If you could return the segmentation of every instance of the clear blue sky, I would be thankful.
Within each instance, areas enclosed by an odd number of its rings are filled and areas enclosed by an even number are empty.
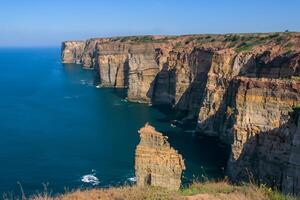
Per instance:
[[[62,40],[81,39],[85,39],[93,37],[118,36],[127,35],[162,34],[218,33],[241,32],[266,32],[283,31],[286,29],[293,31],[300,31],[300,0],[0,0],[0,46],[59,46]]]

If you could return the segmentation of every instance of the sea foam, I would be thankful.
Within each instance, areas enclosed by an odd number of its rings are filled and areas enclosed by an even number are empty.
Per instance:
[[[94,186],[98,185],[100,183],[99,179],[94,175],[96,174],[89,174],[82,176],[81,181],[85,183],[89,183],[93,185]]]

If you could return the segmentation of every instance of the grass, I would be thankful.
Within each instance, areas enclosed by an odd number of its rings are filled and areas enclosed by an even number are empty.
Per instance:
[[[81,200],[92,200],[96,199],[103,200],[139,200],[143,199],[148,200],[166,200],[170,199],[175,200],[182,200],[187,199],[194,200],[198,199],[207,200],[205,199],[214,200],[278,200],[300,200],[296,197],[283,195],[283,194],[264,185],[257,186],[257,185],[250,183],[239,185],[234,185],[225,180],[221,181],[217,181],[195,182],[188,186],[180,189],[179,191],[172,191],[158,187],[147,187],[127,186],[114,188],[114,187],[103,189],[79,190],[68,192],[65,194],[54,197],[48,194],[47,190],[43,193],[27,198],[23,197],[22,200],[74,200],[72,199]],[[19,199],[17,198],[4,198],[5,200],[14,199]]]
[[[235,186],[231,185],[224,181],[221,182],[210,182],[202,183],[196,182],[190,185],[189,187],[181,189],[181,190],[178,192],[184,196],[189,196],[199,194],[216,194],[220,193],[227,194],[231,193],[235,191]]]
[[[236,49],[237,52],[246,52],[251,50],[254,45],[252,43],[248,42],[242,42]]]
[[[226,112],[228,116],[230,116],[234,114],[234,108],[233,108],[229,106],[227,106],[227,108]]]
[[[300,104],[297,104],[293,106],[291,110],[288,111],[292,112],[297,113],[300,111]]]
[[[292,75],[291,80],[300,81],[300,76],[293,76]]]
[[[295,197],[296,196],[286,195],[283,194],[277,190],[273,190],[264,185],[262,185],[259,187],[259,191],[260,189],[264,195],[265,196],[270,200],[299,200],[299,198]]]
[[[180,47],[182,44],[181,42],[177,42],[174,46],[174,48]]]
[[[187,188],[181,189],[179,193],[184,196],[191,196],[200,194],[204,194],[212,196],[228,196],[228,199],[232,198],[237,197],[236,199],[252,200],[299,200],[299,198],[289,195],[285,195],[278,191],[268,187],[265,185],[258,186],[251,183],[240,185],[234,185],[230,184],[226,181],[220,181],[216,182],[194,183]]]
[[[157,37],[149,35],[143,36],[134,36],[116,37],[111,40],[116,41],[124,42],[143,43],[162,43],[169,42],[173,40],[178,39],[177,43],[175,44],[175,48],[187,45],[191,43],[197,46],[205,45],[211,43],[215,43],[218,45],[222,45],[226,47],[232,48],[236,50],[236,52],[246,52],[250,51],[255,47],[261,45],[273,44],[280,45],[282,44],[285,50],[289,51],[293,50],[294,44],[290,39],[294,33],[289,32],[287,33],[280,32],[282,33],[263,33],[241,34],[228,34],[218,35],[210,34],[196,35],[174,36],[167,36]],[[179,38],[182,37],[182,39]]]

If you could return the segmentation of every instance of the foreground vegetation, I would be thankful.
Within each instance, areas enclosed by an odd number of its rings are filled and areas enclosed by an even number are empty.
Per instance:
[[[145,199],[154,200],[158,199],[163,200],[171,199],[178,200],[249,200],[298,200],[299,198],[290,196],[286,196],[263,185],[257,186],[253,184],[233,185],[225,181],[220,181],[216,182],[194,183],[189,186],[190,187],[183,188],[178,191],[168,191],[168,190],[156,187],[149,187],[141,188],[134,186],[127,186],[115,188],[103,189],[81,190],[66,193],[66,194],[54,197],[48,194],[48,192],[27,198],[25,195],[18,199],[26,200],[90,200],[98,199],[105,200],[140,200]],[[4,196],[4,199],[17,199],[19,198],[10,198]]]

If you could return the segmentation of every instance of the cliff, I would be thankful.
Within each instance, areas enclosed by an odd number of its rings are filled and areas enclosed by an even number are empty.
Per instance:
[[[291,155],[291,148],[285,148],[284,145],[294,146],[298,149],[299,144],[286,139],[282,142],[282,137],[275,134],[274,130],[280,129],[290,122],[291,118],[289,111],[300,103],[300,33],[265,33],[263,34],[192,35],[166,37],[168,36],[155,36],[123,37],[100,39],[92,39],[85,42],[63,42],[62,57],[63,62],[69,62],[80,63],[87,67],[95,68],[99,76],[101,85],[105,87],[114,87],[127,88],[128,99],[132,101],[150,103],[154,105],[166,104],[171,105],[183,121],[192,121],[198,124],[195,128],[198,133],[217,137],[222,141],[232,146],[232,152],[228,162],[228,173],[233,180],[246,180],[251,173],[258,179],[281,188],[289,193],[291,189],[286,188],[286,181],[289,180],[290,188],[294,188],[292,192],[299,193],[299,182],[300,178],[297,166],[300,162],[294,160],[287,173],[277,167],[277,163],[286,163],[285,155]],[[257,156],[259,147],[269,147],[269,151],[262,151],[264,156]],[[265,161],[264,157],[271,158],[275,156],[274,160]]]

